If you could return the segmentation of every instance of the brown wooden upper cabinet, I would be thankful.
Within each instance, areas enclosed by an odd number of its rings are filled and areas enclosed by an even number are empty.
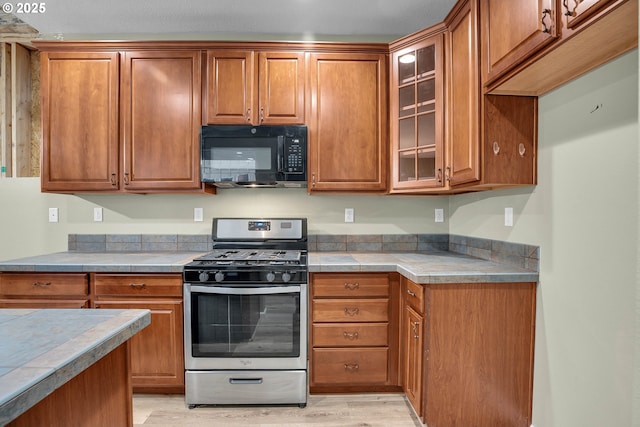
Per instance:
[[[486,46],[484,66],[482,72],[483,82],[490,82],[534,52],[551,42],[557,35],[557,14],[556,0],[541,0],[537,1],[523,0],[485,0],[481,2],[481,16],[483,16],[483,35],[485,39]]]
[[[41,191],[70,192],[88,192],[117,191],[129,192],[200,191],[199,166],[199,129],[201,121],[201,54],[198,50],[142,51],[128,51],[121,53],[110,51],[73,51],[72,44],[59,51],[50,51],[45,48],[41,57],[41,88],[43,136]]]
[[[42,52],[41,58],[42,169],[41,174],[42,191],[72,191],[76,190],[109,191],[119,188],[119,139],[118,130],[119,110],[118,106],[119,68],[119,54],[112,52]]]
[[[444,112],[443,33],[432,35],[428,33],[419,35],[414,42],[392,53],[391,82],[390,91],[391,95],[391,118],[390,125],[392,160],[391,174],[392,192],[401,192],[436,188],[441,189],[444,185]]]
[[[309,71],[308,160],[309,192],[324,191],[355,191],[384,192],[387,187],[387,150],[387,55],[374,53],[311,53],[309,60]]]
[[[206,124],[304,124],[305,88],[305,52],[259,52],[239,50],[208,50],[207,55],[206,108]]]
[[[515,0],[511,1],[487,0],[481,2],[482,76],[485,92],[502,95],[539,96],[638,46],[638,0],[543,0],[537,1]]]
[[[197,189],[201,187],[199,169],[199,141],[201,117],[201,78],[200,51],[161,51],[157,52],[131,51],[123,54],[121,98],[122,114],[121,113],[123,181],[125,190]]]

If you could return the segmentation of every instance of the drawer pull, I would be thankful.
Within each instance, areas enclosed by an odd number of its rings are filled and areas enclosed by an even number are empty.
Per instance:
[[[35,287],[49,287],[51,284],[51,282],[34,282],[33,285]]]
[[[416,297],[416,293],[415,293],[412,291],[408,289],[407,288],[407,292],[410,296],[415,297]]]
[[[344,288],[347,289],[352,290],[359,289],[360,286],[358,282],[354,283],[344,283]]]
[[[355,371],[359,369],[359,367],[358,363],[348,364],[350,363],[345,363],[344,365],[344,369],[347,371]]]
[[[358,332],[356,332],[350,333],[345,331],[343,334],[344,338],[348,339],[353,340],[357,339],[359,336]]]
[[[420,325],[420,322],[414,322],[413,325],[413,338],[417,340],[418,338],[419,340],[419,331],[418,329]]]
[[[357,308],[345,308],[344,311],[345,314],[350,316],[354,316],[358,314],[359,314],[359,308],[355,307]]]
[[[146,284],[144,283],[131,283],[128,285],[132,288],[138,289],[142,289],[146,288]]]

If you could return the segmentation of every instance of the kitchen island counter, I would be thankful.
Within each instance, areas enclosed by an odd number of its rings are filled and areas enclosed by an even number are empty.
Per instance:
[[[66,407],[60,407],[59,400],[54,407],[63,413],[59,420],[54,412],[49,414],[48,425],[63,425],[66,412],[83,412],[76,407],[91,406],[92,399],[107,397],[99,393],[109,393],[115,390],[125,398],[116,403],[127,404],[126,395],[131,395],[126,344],[128,339],[150,324],[150,310],[88,310],[66,309],[0,309],[0,426],[22,416],[27,416],[34,406],[44,404],[61,389],[65,395]],[[80,395],[72,396],[77,386],[67,387],[80,377],[81,389],[85,392]],[[82,375],[98,368],[102,371],[93,373],[99,381],[90,381]],[[92,417],[99,415],[101,407],[90,407]],[[121,353],[119,364],[110,359],[111,354]],[[101,364],[108,360],[110,371],[104,371]],[[83,418],[86,425],[92,424],[89,419]],[[118,384],[117,377],[124,379]],[[123,411],[128,409],[117,406]]]

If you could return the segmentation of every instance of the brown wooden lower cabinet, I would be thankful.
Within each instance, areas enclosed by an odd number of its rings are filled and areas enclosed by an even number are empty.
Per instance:
[[[536,283],[497,283],[417,284],[395,273],[311,273],[310,393],[321,393],[403,391],[418,416],[428,427],[530,427],[531,419]],[[380,277],[386,277],[390,286],[381,285]]]
[[[95,308],[149,309],[151,313],[151,324],[131,338],[131,367],[133,391],[145,393],[184,393],[183,307],[182,292],[182,279],[180,274],[157,275],[153,274],[130,275],[124,274],[95,274],[94,278],[96,299],[94,304]]]
[[[399,275],[393,273],[312,273],[310,277],[311,313],[309,346],[310,362],[309,388],[311,393],[340,392],[400,391],[398,379],[398,302]]]
[[[88,274],[84,273],[0,273],[0,308],[86,308],[90,307],[89,294]]]
[[[530,427],[531,420],[536,283],[471,283],[467,284],[437,284],[425,285],[425,313],[423,396],[420,408],[424,422],[430,427]]]

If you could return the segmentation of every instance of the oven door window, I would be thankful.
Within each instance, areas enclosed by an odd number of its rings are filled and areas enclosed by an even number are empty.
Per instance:
[[[191,293],[191,310],[192,357],[241,357],[250,358],[297,357],[300,353],[300,292],[278,294],[255,294],[239,295],[200,293]]]

